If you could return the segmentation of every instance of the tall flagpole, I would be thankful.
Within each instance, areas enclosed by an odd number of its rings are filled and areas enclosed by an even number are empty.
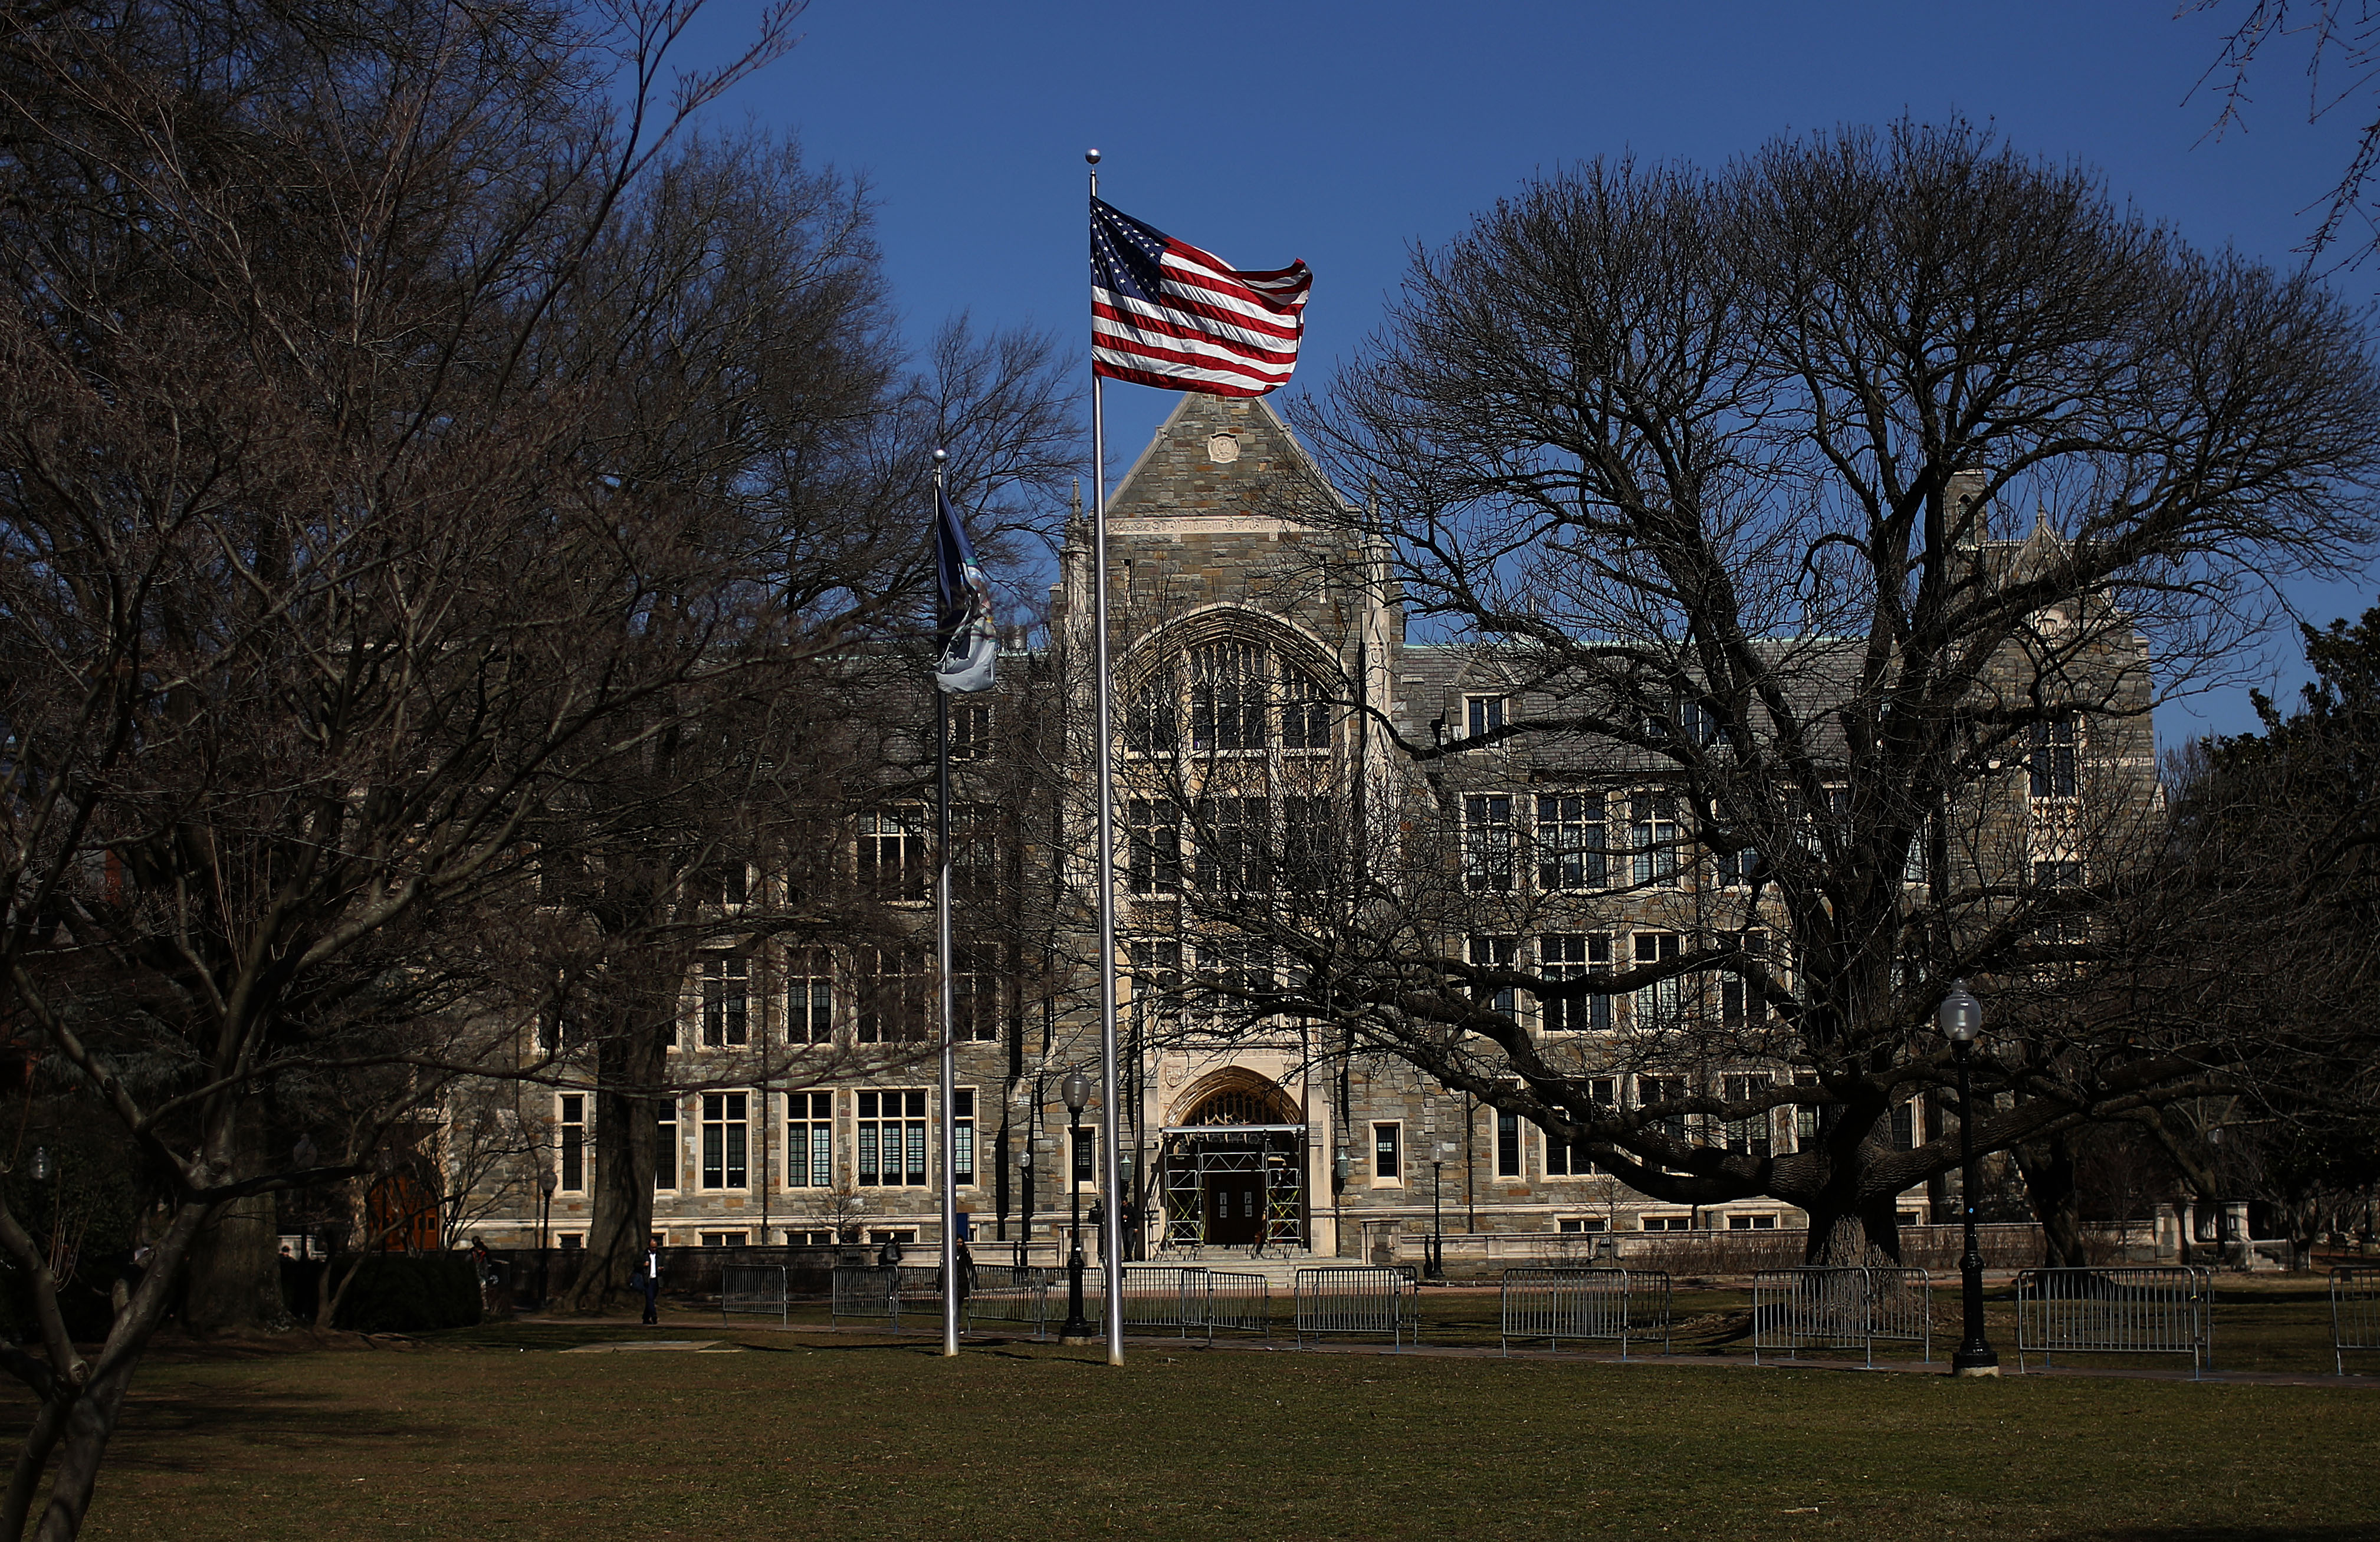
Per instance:
[[[1108,577],[1102,387],[1095,355],[1092,379],[1093,471],[1093,589],[1095,613],[1097,820],[1101,1019],[1100,1107],[1102,1219],[1100,1232],[1103,1296],[1102,1317],[1110,1365],[1123,1364],[1121,1293],[1122,1189],[1119,1181],[1120,1160],[1117,1060],[1116,947],[1112,812],[1112,747],[1107,589]],[[1098,200],[1099,151],[1088,150],[1090,200]]]
[[[960,1283],[957,1270],[955,1192],[953,1002],[952,916],[951,798],[948,693],[937,684],[934,690],[939,780],[937,823],[939,871],[936,886],[940,1026],[940,1111],[941,1214],[941,1267],[942,1287],[943,1355],[958,1355]],[[939,537],[946,450],[934,450],[935,528]]]

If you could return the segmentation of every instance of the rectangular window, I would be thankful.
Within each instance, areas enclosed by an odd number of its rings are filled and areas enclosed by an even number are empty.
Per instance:
[[[1549,980],[1565,980],[1609,975],[1611,967],[1611,940],[1608,934],[1546,934],[1540,937],[1540,972]],[[1608,993],[1575,997],[1545,997],[1540,999],[1540,1028],[1544,1033],[1609,1031],[1612,1026],[1611,999]]]
[[[1518,965],[1518,940],[1514,938],[1475,936],[1469,939],[1469,956],[1472,966],[1476,970],[1512,971]],[[1510,1015],[1517,1006],[1517,990],[1510,985],[1490,985],[1474,984],[1472,996],[1493,1011]]]
[[[1685,1214],[1658,1216],[1648,1215],[1642,1219],[1643,1229],[1647,1232],[1682,1232],[1692,1230],[1692,1216]]]
[[[1201,800],[1197,809],[1204,828],[1199,844],[1199,880],[1202,888],[1216,893],[1246,893],[1266,891],[1270,871],[1266,850],[1270,823],[1271,800],[1262,797],[1217,796]]]
[[[723,861],[699,870],[689,882],[694,896],[699,903],[712,906],[734,907],[745,905],[749,900],[749,868],[743,861]]]
[[[1319,890],[1328,883],[1336,867],[1331,800],[1322,795],[1290,795],[1283,800],[1281,866],[1285,885],[1295,891]]]
[[[1267,689],[1263,653],[1251,643],[1225,640],[1202,646],[1192,651],[1191,727],[1193,749],[1204,751],[1257,750],[1266,747]]]
[[[2079,794],[2078,755],[2081,735],[2079,716],[2070,713],[2050,721],[2034,724],[2031,730],[2030,794],[2035,799],[2075,797]]]
[[[1761,879],[1763,871],[1760,855],[1755,848],[1746,846],[1736,850],[1718,853],[1716,859],[1717,881],[1720,886],[1730,888],[1748,888]]]
[[[1131,892],[1144,894],[1178,892],[1182,885],[1183,868],[1181,832],[1174,806],[1162,800],[1133,799],[1127,803],[1128,868]]]
[[[1517,1178],[1523,1176],[1523,1148],[1521,1123],[1517,1114],[1500,1111],[1497,1114],[1497,1143],[1496,1172],[1498,1176]]]
[[[2032,866],[2033,885],[2039,890],[2077,889],[2083,884],[2083,865],[2079,861],[2069,859],[2034,860]]]
[[[1719,980],[1720,1014],[1723,1025],[1730,1027],[1740,1027],[1765,1023],[1767,1017],[1766,1002],[1742,976],[1726,973]],[[1766,960],[1767,941],[1765,933],[1758,930],[1747,930],[1734,935],[1732,940],[1747,958]]]
[[[1470,795],[1463,801],[1463,851],[1465,883],[1472,892],[1510,892],[1513,886],[1513,863],[1511,796],[1504,795]]]
[[[789,1187],[832,1187],[833,1179],[833,1147],[832,1093],[828,1091],[796,1092],[788,1096],[788,1120],[786,1143],[786,1183]]]
[[[1098,1177],[1097,1158],[1099,1131],[1094,1127],[1068,1131],[1073,1139],[1071,1172],[1073,1182],[1079,1186],[1095,1184]]]
[[[858,1184],[865,1186],[922,1185],[927,1183],[927,1093],[923,1090],[858,1091],[856,1135]]]
[[[1724,1133],[1729,1153],[1764,1159],[1772,1155],[1771,1119],[1766,1111],[1744,1119],[1728,1122]],[[1722,1085],[1726,1101],[1740,1104],[1766,1093],[1773,1079],[1766,1074],[1727,1075]]]
[[[1560,794],[1537,795],[1537,882],[1546,891],[1589,891],[1606,888],[1609,877],[1604,801],[1600,795]]]
[[[1915,1100],[1906,1100],[1894,1104],[1890,1116],[1892,1147],[1903,1151],[1913,1150],[1920,1143],[1921,1125],[1918,1104]]]
[[[1647,1107],[1682,1101],[1689,1096],[1689,1085],[1686,1077],[1641,1075],[1636,1078],[1639,1107]],[[1658,1127],[1671,1139],[1683,1142],[1689,1138],[1688,1116],[1683,1113],[1670,1113],[1658,1119]]]
[[[953,952],[952,1033],[956,1042],[996,1042],[1000,1036],[1001,1015],[1000,975],[994,966],[998,945],[956,947]]]
[[[747,1245],[748,1232],[703,1232],[698,1233],[699,1245],[706,1247],[740,1247]]]
[[[1170,754],[1178,749],[1180,739],[1179,681],[1170,670],[1160,670],[1133,697],[1125,715],[1126,747],[1130,752],[1143,754]]]
[[[1142,941],[1130,945],[1133,967],[1130,1007],[1132,1023],[1138,1028],[1149,1032],[1179,1026],[1181,1015],[1181,943],[1177,941]]]
[[[1507,720],[1508,698],[1499,696],[1472,696],[1465,698],[1465,718],[1467,736],[1476,738],[1505,726]]]
[[[991,708],[982,703],[954,702],[949,706],[949,736],[950,757],[953,762],[979,759],[989,751],[991,731]]]
[[[951,873],[953,899],[981,903],[995,898],[999,892],[998,825],[992,810],[982,805],[960,804],[952,808],[951,850]]]
[[[677,1110],[674,1099],[656,1106],[652,1152],[656,1190],[674,1191],[679,1185],[679,1160]]]
[[[953,1160],[956,1184],[960,1186],[972,1186],[976,1182],[975,1092],[973,1088],[955,1088],[953,1095]]]
[[[1196,942],[1196,969],[1199,977],[1194,999],[1198,1014],[1212,1026],[1232,1018],[1247,1019],[1263,1015],[1267,1010],[1264,1000],[1278,989],[1274,950],[1262,939],[1234,932],[1204,936]]]
[[[786,1001],[787,1038],[794,1045],[830,1045],[834,1039],[833,988],[831,954],[825,948],[796,949],[787,956],[788,978]]]
[[[585,1160],[585,1097],[581,1095],[561,1095],[559,1099],[559,1188],[565,1192],[578,1192],[586,1187]]]
[[[1631,796],[1631,820],[1633,881],[1637,886],[1673,887],[1677,884],[1679,836],[1673,795],[1663,793],[1639,793]]]
[[[1584,1141],[1568,1144],[1558,1142],[1548,1134],[1545,1140],[1545,1169],[1548,1176],[1592,1176],[1597,1170],[1591,1147]],[[1617,1080],[1613,1076],[1588,1078],[1587,1089],[1590,1099],[1600,1107],[1616,1108]]]
[[[921,901],[926,898],[929,868],[928,841],[922,814],[914,808],[868,812],[860,815],[857,856],[859,880],[862,887],[882,900]]]
[[[1373,1177],[1376,1182],[1401,1181],[1401,1125],[1396,1123],[1378,1123],[1372,1125],[1373,1144]]]
[[[861,1045],[914,1041],[923,1036],[929,1018],[925,1007],[929,978],[924,953],[918,950],[903,948],[878,948],[863,953],[868,969],[860,981],[856,1038]]]
[[[1728,1229],[1731,1231],[1760,1231],[1776,1229],[1777,1218],[1774,1213],[1739,1214],[1728,1216]]]
[[[1548,1177],[1583,1177],[1591,1175],[1597,1171],[1590,1147],[1585,1142],[1567,1143],[1558,1141],[1549,1134],[1544,1134],[1545,1171]]]
[[[1803,1149],[1818,1136],[1821,1110],[1820,1105],[1797,1103],[1794,1107],[1793,1122],[1796,1149]],[[1796,1072],[1793,1084],[1797,1089],[1816,1087],[1820,1083],[1815,1072]]]
[[[1680,976],[1672,975],[1637,989],[1633,1004],[1635,1026],[1641,1029],[1676,1021],[1680,1010],[1682,987]],[[1675,933],[1638,933],[1633,938],[1634,965],[1641,969],[1670,964],[1681,956],[1681,936]]]
[[[706,1189],[742,1189],[748,1186],[747,1152],[748,1135],[747,1096],[743,1093],[714,1093],[701,1096],[702,1187]]]
[[[748,1040],[748,961],[741,956],[713,955],[701,961],[701,1042],[708,1048],[744,1046]]]
[[[1288,750],[1328,750],[1330,740],[1330,701],[1318,682],[1293,668],[1284,666],[1281,720],[1283,749]]]
[[[1606,1218],[1597,1217],[1570,1217],[1558,1219],[1558,1230],[1562,1232],[1578,1233],[1599,1233],[1607,1229]]]

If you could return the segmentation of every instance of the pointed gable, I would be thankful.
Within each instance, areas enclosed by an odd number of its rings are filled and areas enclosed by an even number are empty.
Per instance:
[[[1321,496],[1338,502],[1314,462],[1264,398],[1233,398],[1184,392],[1161,428],[1112,493],[1108,506],[1111,528],[1128,522],[1261,519],[1269,523],[1290,523],[1297,505]]]

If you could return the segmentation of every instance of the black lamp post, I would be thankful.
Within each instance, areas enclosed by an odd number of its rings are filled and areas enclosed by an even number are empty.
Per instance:
[[[1425,1262],[1425,1277],[1436,1281],[1444,1281],[1442,1220],[1442,1169],[1457,1148],[1452,1143],[1439,1142],[1433,1147],[1433,1223],[1430,1247]]]
[[[1034,1160],[1030,1143],[1031,1137],[1028,1130],[1025,1149],[1020,1160],[1020,1185],[1023,1191],[1021,1228],[1014,1247],[1013,1268],[1020,1271],[1028,1267],[1034,1211],[1033,1208],[1034,1189]]]
[[[1972,1128],[1972,1098],[1970,1066],[1973,1045],[1981,1031],[1981,1004],[1961,981],[1955,981],[1937,1010],[1937,1025],[1953,1046],[1958,1068],[1962,1180],[1961,1204],[1963,1225],[1964,1252],[1961,1263],[1963,1305],[1963,1339],[1951,1359],[1954,1375],[1961,1377],[1998,1377],[1999,1362],[1985,1335],[1982,1285],[1983,1266],[1977,1239],[1974,1198],[1977,1184]]]
[[[544,1164],[540,1179],[540,1219],[539,1232],[539,1264],[537,1294],[539,1309],[543,1310],[548,1299],[550,1257],[549,1251],[551,1205],[558,1184],[558,1176],[549,1162]]]
[[[1062,1082],[1062,1095],[1070,1114],[1070,1141],[1064,1167],[1070,1198],[1071,1245],[1068,1265],[1068,1316],[1061,1330],[1061,1344],[1087,1344],[1092,1342],[1091,1329],[1084,1314],[1084,1283],[1085,1257],[1082,1246],[1079,1181],[1077,1175],[1082,1128],[1079,1118],[1089,1096],[1089,1082],[1080,1071],[1070,1073]]]

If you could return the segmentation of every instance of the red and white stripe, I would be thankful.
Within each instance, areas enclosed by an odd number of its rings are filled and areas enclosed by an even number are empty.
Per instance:
[[[1160,387],[1235,396],[1266,395],[1288,382],[1295,366],[1312,274],[1304,261],[1272,271],[1235,271],[1211,254],[1170,237],[1160,262],[1161,276],[1159,297],[1149,301],[1094,285],[1092,334],[1094,370],[1100,376]]]

